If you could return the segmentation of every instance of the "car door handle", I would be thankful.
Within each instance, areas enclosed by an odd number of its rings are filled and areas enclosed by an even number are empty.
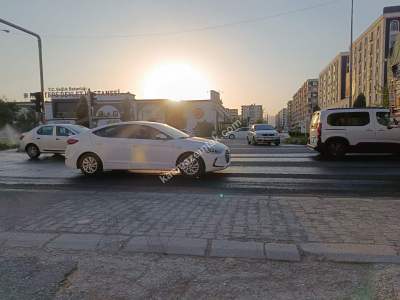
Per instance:
[[[38,140],[41,138],[36,138]]]
[[[61,140],[58,138],[56,138],[56,140]]]

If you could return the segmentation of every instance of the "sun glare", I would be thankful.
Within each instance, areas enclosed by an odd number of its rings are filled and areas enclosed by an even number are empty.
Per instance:
[[[209,83],[206,77],[199,71],[195,69],[190,65],[181,63],[171,63],[167,64],[163,64],[158,66],[149,72],[144,78],[143,89],[144,98],[151,99],[155,99],[159,98],[175,100],[176,101],[188,99],[203,99],[207,97],[210,89]]]

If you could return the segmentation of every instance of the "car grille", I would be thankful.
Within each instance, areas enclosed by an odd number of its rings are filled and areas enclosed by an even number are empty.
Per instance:
[[[225,152],[225,157],[226,163],[229,163],[230,161],[230,153],[227,149]]]
[[[262,134],[262,136],[269,137],[270,136],[274,136],[274,134]]]

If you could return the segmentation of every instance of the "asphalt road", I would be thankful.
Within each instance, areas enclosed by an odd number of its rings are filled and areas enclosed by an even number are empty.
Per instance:
[[[400,196],[400,156],[382,155],[351,155],[340,161],[327,160],[322,158],[316,153],[301,145],[259,146],[248,145],[244,140],[226,140],[226,144],[231,147],[232,155],[232,165],[227,169],[218,173],[210,174],[200,180],[191,180],[178,175],[167,183],[162,183],[157,174],[140,174],[129,172],[107,172],[95,178],[88,178],[75,171],[65,168],[63,156],[44,155],[38,160],[29,160],[24,153],[18,153],[12,150],[0,152],[0,186],[18,186],[25,187],[39,185],[43,188],[74,189],[96,190],[118,188],[118,190],[131,191],[208,192],[225,194],[236,193],[320,195],[357,195],[380,196]]]

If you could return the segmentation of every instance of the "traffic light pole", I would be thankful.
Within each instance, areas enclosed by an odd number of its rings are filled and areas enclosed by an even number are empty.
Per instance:
[[[43,124],[44,122],[44,83],[42,53],[42,42],[41,38],[38,34],[31,31],[20,26],[0,18],[0,22],[16,29],[24,32],[28,34],[37,38],[38,45],[39,59],[39,64],[40,80],[41,92],[43,101],[42,106],[42,110],[40,114],[39,119]]]

